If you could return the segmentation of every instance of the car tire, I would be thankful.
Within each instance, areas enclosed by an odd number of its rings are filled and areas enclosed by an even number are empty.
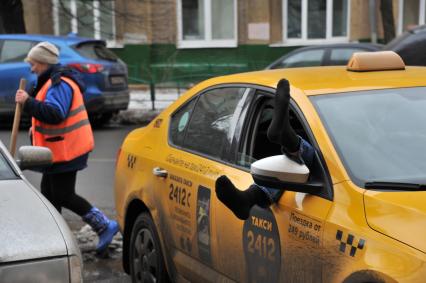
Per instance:
[[[381,273],[370,270],[361,270],[352,274],[343,281],[343,283],[375,283],[390,282],[394,282],[396,283],[397,281],[390,278]]]
[[[142,213],[137,217],[132,230],[130,242],[130,250],[129,254],[130,260],[130,273],[132,278],[132,282],[169,282],[167,271],[165,266],[158,234],[151,216],[147,213]]]
[[[113,115],[113,113],[104,113],[102,114],[95,115],[91,115],[89,116],[90,122],[92,127],[97,128],[99,128],[103,126],[108,123],[111,119]]]

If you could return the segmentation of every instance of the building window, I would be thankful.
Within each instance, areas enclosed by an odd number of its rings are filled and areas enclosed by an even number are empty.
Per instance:
[[[115,4],[115,0],[95,0],[91,1],[79,0],[52,0],[53,7],[54,29],[56,35],[66,35],[70,33],[74,33],[80,36],[106,40],[109,44],[115,41],[115,16],[114,12]]]
[[[399,34],[416,26],[425,24],[426,10],[426,0],[400,0],[398,9],[399,13],[398,18],[398,34]]]
[[[318,43],[323,42],[325,38],[329,44],[331,41],[340,42],[347,42],[349,31],[349,8],[350,0],[283,0],[283,27],[284,43],[289,44],[295,44]]]
[[[237,47],[237,13],[236,0],[178,0],[177,10],[178,16],[178,47],[183,48],[221,47]]]

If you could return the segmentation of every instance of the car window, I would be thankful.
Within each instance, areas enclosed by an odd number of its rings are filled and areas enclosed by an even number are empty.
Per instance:
[[[337,48],[331,50],[330,59],[329,65],[346,65],[354,52],[359,52],[366,51],[361,49],[355,48]]]
[[[285,58],[283,61],[276,65],[272,67],[273,69],[282,68],[298,67],[309,66],[319,66],[322,64],[323,56],[325,52],[324,50],[310,50],[306,51],[303,51],[292,56]]]
[[[267,136],[267,130],[272,120],[274,112],[274,108],[273,99],[264,97],[258,104],[258,108],[255,112],[251,122],[245,140],[241,145],[240,149],[237,155],[237,165],[247,168],[250,168],[251,163],[263,158],[275,155],[279,155],[282,154],[280,145],[271,142]],[[307,140],[308,138],[301,123],[296,116],[292,109],[290,111],[290,123],[297,134]]]
[[[186,129],[194,107],[196,99],[192,99],[191,101],[182,107],[176,112],[172,116],[170,125],[169,136],[171,143],[175,145],[182,146],[183,144]]]
[[[310,98],[319,113],[322,120],[332,141],[353,182],[363,188],[365,183],[374,181],[414,183],[424,184],[426,180],[426,152],[424,148],[426,141],[426,114],[426,106],[425,87],[414,87],[410,88],[362,91],[346,93],[321,95]]]
[[[245,92],[246,88],[236,87],[226,87],[207,91],[200,96],[195,106],[195,108],[189,122],[187,131],[184,140],[184,147],[197,152],[217,158],[221,158],[222,151],[229,142],[227,138],[233,119],[234,113]]]
[[[17,178],[16,177],[16,175],[10,166],[1,152],[0,153],[0,180],[4,180]]]
[[[35,43],[31,41],[11,40],[4,40],[1,47],[0,58],[0,63],[18,62],[22,62],[25,58],[31,48],[34,44]]]
[[[273,108],[271,104],[264,104],[261,108],[258,113],[254,119],[253,126],[249,133],[245,144],[243,149],[237,153],[237,165],[242,166],[246,168],[250,168],[251,163],[262,158],[270,156],[277,155],[281,153],[280,146],[269,141],[267,137],[267,130],[272,120],[273,114]]]
[[[246,121],[239,123],[244,123],[243,127],[244,129],[238,141],[237,151],[229,153],[235,157],[233,161],[239,167],[243,168],[248,172],[252,163],[258,160],[271,156],[282,155],[281,146],[270,141],[267,136],[267,130],[272,120],[274,112],[274,100],[271,93],[257,90],[257,95],[249,111]],[[290,124],[296,134],[315,147],[314,159],[309,168],[310,172],[308,182],[323,184],[323,187],[313,194],[331,200],[333,197],[333,192],[329,180],[327,170],[323,161],[320,150],[315,146],[316,144],[312,131],[303,116],[303,113],[294,102],[290,102],[289,117]]]
[[[98,42],[89,42],[85,43],[82,43],[73,48],[82,56],[91,59],[100,60],[117,61],[118,57],[111,51],[102,44]]]

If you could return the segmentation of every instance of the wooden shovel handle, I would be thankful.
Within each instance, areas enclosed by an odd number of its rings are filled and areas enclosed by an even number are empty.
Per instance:
[[[21,116],[22,108],[21,104],[17,103],[16,104],[15,111],[11,137],[10,142],[10,146],[9,150],[13,158],[15,156],[17,137],[19,129],[20,120]],[[26,84],[26,80],[23,78],[21,78],[19,86],[19,90],[25,90]]]

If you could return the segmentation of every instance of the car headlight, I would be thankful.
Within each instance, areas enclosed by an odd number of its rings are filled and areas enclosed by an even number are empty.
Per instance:
[[[29,262],[9,263],[3,263],[0,267],[0,282],[12,282],[16,283],[31,282],[70,282],[70,266],[68,257],[57,258],[43,259]],[[81,274],[80,276],[80,281],[71,281],[72,282],[81,282]],[[81,273],[81,264],[79,264],[80,268]],[[79,261],[78,257],[76,261]]]
[[[70,276],[70,282],[73,283],[79,283],[83,281],[82,278],[82,262],[80,257],[76,256],[70,256],[69,259],[69,264],[70,272],[69,270]]]

